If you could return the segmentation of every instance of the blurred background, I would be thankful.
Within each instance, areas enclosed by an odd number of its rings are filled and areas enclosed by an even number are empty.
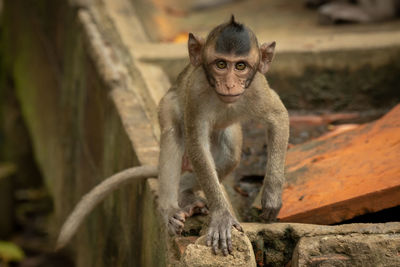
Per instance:
[[[146,240],[142,217],[149,207],[143,205],[144,183],[135,184],[100,207],[81,233],[73,253],[53,252],[54,237],[60,225],[81,195],[108,175],[126,167],[156,161],[158,131],[155,110],[160,98],[188,62],[186,44],[189,31],[205,38],[212,28],[230,18],[231,14],[254,31],[260,43],[277,41],[275,57],[267,77],[271,87],[277,91],[291,115],[290,147],[338,135],[379,119],[400,103],[400,1],[256,0],[1,0],[0,5],[0,63],[0,266],[138,266],[145,261],[142,240]],[[252,206],[262,182],[266,158],[265,131],[257,122],[248,122],[243,125],[245,136],[241,166],[224,184],[243,221],[258,221]],[[399,220],[399,203],[391,200],[387,205],[355,212],[338,220],[326,220],[323,224],[350,222],[382,222]],[[126,110],[140,110],[154,129],[142,132],[141,117],[125,115]],[[125,98],[138,97],[137,102],[124,104],[124,97],[114,94],[115,88],[128,88]],[[400,136],[398,117],[387,124]],[[400,175],[390,178],[396,182],[387,186],[396,189],[400,184]],[[100,251],[91,251],[90,246],[99,243]],[[394,160],[392,156],[384,161],[391,167]],[[345,140],[363,134],[361,129]],[[363,153],[367,163],[374,156]],[[141,226],[136,229],[125,226],[132,223]],[[149,143],[147,149],[138,149],[139,145]],[[398,142],[390,148],[399,151]]]

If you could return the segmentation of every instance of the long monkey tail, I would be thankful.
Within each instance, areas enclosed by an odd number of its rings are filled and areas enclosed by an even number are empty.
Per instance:
[[[56,250],[60,249],[66,245],[77,231],[82,222],[89,213],[106,197],[113,191],[125,184],[133,180],[149,178],[158,176],[158,167],[156,166],[144,165],[146,166],[133,167],[122,171],[113,175],[105,180],[95,187],[88,193],[84,195],[73,211],[62,226],[56,245]]]

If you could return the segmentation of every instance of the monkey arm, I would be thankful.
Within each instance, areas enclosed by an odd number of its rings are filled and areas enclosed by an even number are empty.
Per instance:
[[[176,130],[173,128],[169,128],[165,129],[162,129],[160,144],[159,173],[159,179],[160,189],[159,198],[160,208],[168,213],[172,209],[177,210],[179,209],[178,200],[179,188],[179,184],[181,173],[182,159],[184,152],[182,141],[178,138]]]
[[[273,90],[269,89],[267,83],[262,86],[259,86],[260,90],[255,88],[254,93],[257,98],[254,97],[250,100],[253,102],[258,101],[249,107],[255,107],[250,109],[251,115],[266,126],[267,130],[266,143],[267,141],[267,155],[266,172],[261,192],[261,197],[262,211],[261,217],[267,221],[273,221],[281,208],[281,196],[283,184],[285,180],[284,171],[285,159],[289,135],[289,119],[287,111],[277,94]]]
[[[219,243],[222,252],[225,256],[232,252],[232,247],[231,234],[232,226],[241,231],[243,231],[236,218],[230,212],[227,200],[224,195],[221,188],[218,177],[215,164],[210,147],[210,129],[208,123],[205,123],[205,119],[195,118],[186,128],[187,142],[186,140],[188,154],[199,183],[207,198],[210,209],[210,222],[207,234],[207,245],[212,247],[214,253],[216,254]],[[192,122],[198,122],[197,124]]]
[[[211,153],[210,134],[210,126],[202,116],[196,116],[190,116],[191,118],[186,120],[186,134],[185,136],[188,155],[194,171],[197,176],[198,181],[207,198],[211,212],[214,210],[218,210],[222,208],[228,208],[227,201],[223,195],[220,185],[214,160]]]
[[[284,181],[285,181],[284,172],[285,161],[289,135],[289,119],[288,114],[282,103],[277,95],[273,90],[272,93],[272,98],[274,105],[273,109],[266,113],[267,137],[267,158],[266,173],[262,188],[262,196],[261,200],[263,212],[261,217],[268,221],[274,220],[278,214],[282,204],[281,199],[282,190]]]
[[[268,221],[274,220],[278,214],[282,204],[281,201],[281,196],[283,184],[285,180],[284,173],[285,158],[287,146],[288,134],[288,128],[286,125],[286,115],[282,114],[278,117],[281,119],[272,121],[268,124],[267,135],[267,160],[266,173],[262,188],[262,195],[261,202],[263,211],[261,217]]]
[[[63,225],[58,238],[56,246],[56,250],[60,249],[66,245],[74,235],[85,218],[99,203],[113,191],[119,188],[123,185],[135,179],[143,179],[158,176],[158,170],[157,166],[150,166],[146,165],[144,166],[129,168],[111,176],[95,187],[88,193],[81,198],[80,202],[76,206]]]
[[[185,219],[188,215],[179,207],[178,198],[179,200],[179,184],[181,175],[182,159],[184,152],[184,145],[183,134],[181,129],[180,110],[177,100],[176,89],[171,89],[162,99],[159,105],[159,120],[161,132],[160,145],[159,168],[159,182],[160,186],[159,195],[159,203],[164,222],[166,225],[170,234],[180,234],[183,229]]]

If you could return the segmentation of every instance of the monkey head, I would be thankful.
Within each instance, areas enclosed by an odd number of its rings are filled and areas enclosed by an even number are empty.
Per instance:
[[[273,57],[275,46],[275,42],[265,43],[260,46],[254,33],[245,26],[236,22],[233,15],[230,21],[216,27],[208,36],[206,41],[190,33],[188,43],[189,56],[191,64],[195,66],[202,66],[204,70],[209,84],[222,102],[231,103],[236,102],[250,85],[257,71],[263,74],[267,72]]]

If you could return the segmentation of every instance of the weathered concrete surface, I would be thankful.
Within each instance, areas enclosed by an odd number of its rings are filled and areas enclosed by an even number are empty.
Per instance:
[[[174,240],[174,244],[178,254],[179,258],[181,258],[189,244],[194,244],[199,237],[200,236],[181,236],[179,237],[175,237]]]
[[[91,4],[84,9],[71,5],[76,1],[5,1],[3,16],[2,48],[4,53],[3,68],[14,84],[26,124],[32,140],[35,158],[43,175],[47,187],[54,198],[54,216],[49,225],[49,231],[53,236],[57,234],[60,225],[83,194],[111,174],[130,166],[146,163],[157,164],[158,144],[141,97],[131,89],[143,83],[140,76],[133,78],[125,63],[129,60],[125,48],[119,41],[117,32],[109,22],[101,1],[83,1]],[[87,221],[82,227],[70,248],[74,251],[76,266],[164,266],[167,260],[165,245],[154,208],[154,195],[144,181],[137,181],[111,196],[90,215]]]
[[[339,44],[344,48],[380,46],[382,43],[399,45],[399,21],[370,25],[345,25],[341,27],[329,26],[320,26],[317,22],[317,12],[304,8],[304,1],[278,0],[261,1],[255,0],[235,1],[217,6],[210,4],[211,8],[199,9],[189,7],[194,4],[206,1],[165,0],[161,2],[155,1],[149,2],[145,0],[130,0],[142,9],[140,17],[146,30],[154,41],[179,41],[184,42],[185,38],[176,38],[187,32],[204,35],[208,33],[209,29],[221,23],[222,20],[228,20],[233,13],[237,20],[245,23],[257,32],[260,40],[268,41],[276,40],[285,51],[314,50],[329,50]],[[370,40],[380,40],[374,43]]]
[[[189,31],[204,37],[212,28],[229,18],[231,14],[235,14],[237,19],[252,28],[257,35],[259,42],[277,41],[276,54],[270,71],[267,75],[270,85],[277,90],[287,108],[294,109],[331,109],[335,110],[352,109],[364,110],[370,108],[394,106],[400,99],[400,93],[395,89],[400,87],[399,73],[400,69],[400,21],[363,25],[321,26],[317,24],[317,12],[303,8],[303,1],[279,0],[263,1],[255,0],[237,1],[209,9],[179,12],[176,10],[184,10],[193,3],[181,0],[154,1],[132,0],[141,11],[139,17],[154,43],[139,43],[136,47],[135,55],[144,61],[155,63],[162,67],[171,79],[175,79],[183,66],[188,63],[186,43],[170,43],[177,36],[187,35]]]
[[[400,241],[400,234],[377,234],[373,235],[357,234],[352,234],[348,235],[329,235],[321,237],[304,237],[300,239],[294,251],[291,263],[293,267],[308,266],[396,266],[400,266],[400,257],[399,253]]]
[[[278,42],[275,56],[270,70],[267,74],[268,81],[272,88],[277,91],[286,107],[290,109],[304,109],[308,110],[317,109],[342,110],[365,110],[373,108],[385,108],[394,106],[400,99],[400,93],[394,88],[399,88],[400,84],[398,73],[400,73],[400,45],[376,47],[362,47],[346,49],[338,45],[331,50],[315,51],[286,51],[280,50],[280,43]],[[137,55],[142,61],[157,64],[162,68],[171,80],[176,79],[177,75],[188,62],[186,45],[176,44],[147,44],[138,47]]]
[[[283,205],[278,217],[282,221],[324,224],[334,224],[370,212],[374,212],[400,205],[400,165],[398,161],[400,157],[400,104],[378,121],[366,124],[349,131],[331,137],[327,136],[316,139],[294,147],[288,151],[286,163],[286,171],[287,183],[282,194]],[[259,206],[258,198],[255,203]]]
[[[227,256],[223,256],[219,250],[216,256],[213,252],[211,248],[206,246],[206,237],[202,236],[196,240],[195,244],[188,245],[181,259],[181,267],[207,267],[244,266],[249,267],[256,266],[254,255],[251,244],[249,240],[245,234],[238,231],[234,229],[232,232],[232,238],[233,252]]]
[[[389,246],[395,246],[398,251],[397,241],[392,243],[392,237],[398,240],[400,233],[400,222],[392,222],[394,223],[374,224],[352,224],[333,226],[326,226],[306,224],[288,223],[259,224],[255,223],[241,223],[253,246],[255,253],[258,266],[275,266],[277,267],[284,266],[292,260],[293,253],[298,242],[304,238],[311,238],[315,242],[323,242],[324,238],[328,236],[332,238],[345,239],[350,241],[352,236],[363,236],[371,240],[382,240],[382,244],[392,244]],[[330,249],[342,252],[343,259],[350,255],[349,251],[344,250],[341,242],[330,243]],[[398,255],[389,253],[381,263],[386,262],[398,262]],[[351,256],[355,259],[369,256],[362,253],[357,254],[357,250],[353,250]],[[377,245],[376,247],[370,247],[370,252],[379,254],[381,250]],[[305,251],[300,258],[305,259],[314,255]],[[386,266],[384,265],[367,265],[366,266]],[[350,265],[333,265],[336,266],[352,266]],[[355,266],[364,266],[366,265],[352,265]],[[357,242],[355,238],[353,245]],[[299,265],[303,267],[309,265]],[[387,266],[397,266],[395,265],[386,265]],[[324,265],[315,265],[318,266],[326,266]]]

